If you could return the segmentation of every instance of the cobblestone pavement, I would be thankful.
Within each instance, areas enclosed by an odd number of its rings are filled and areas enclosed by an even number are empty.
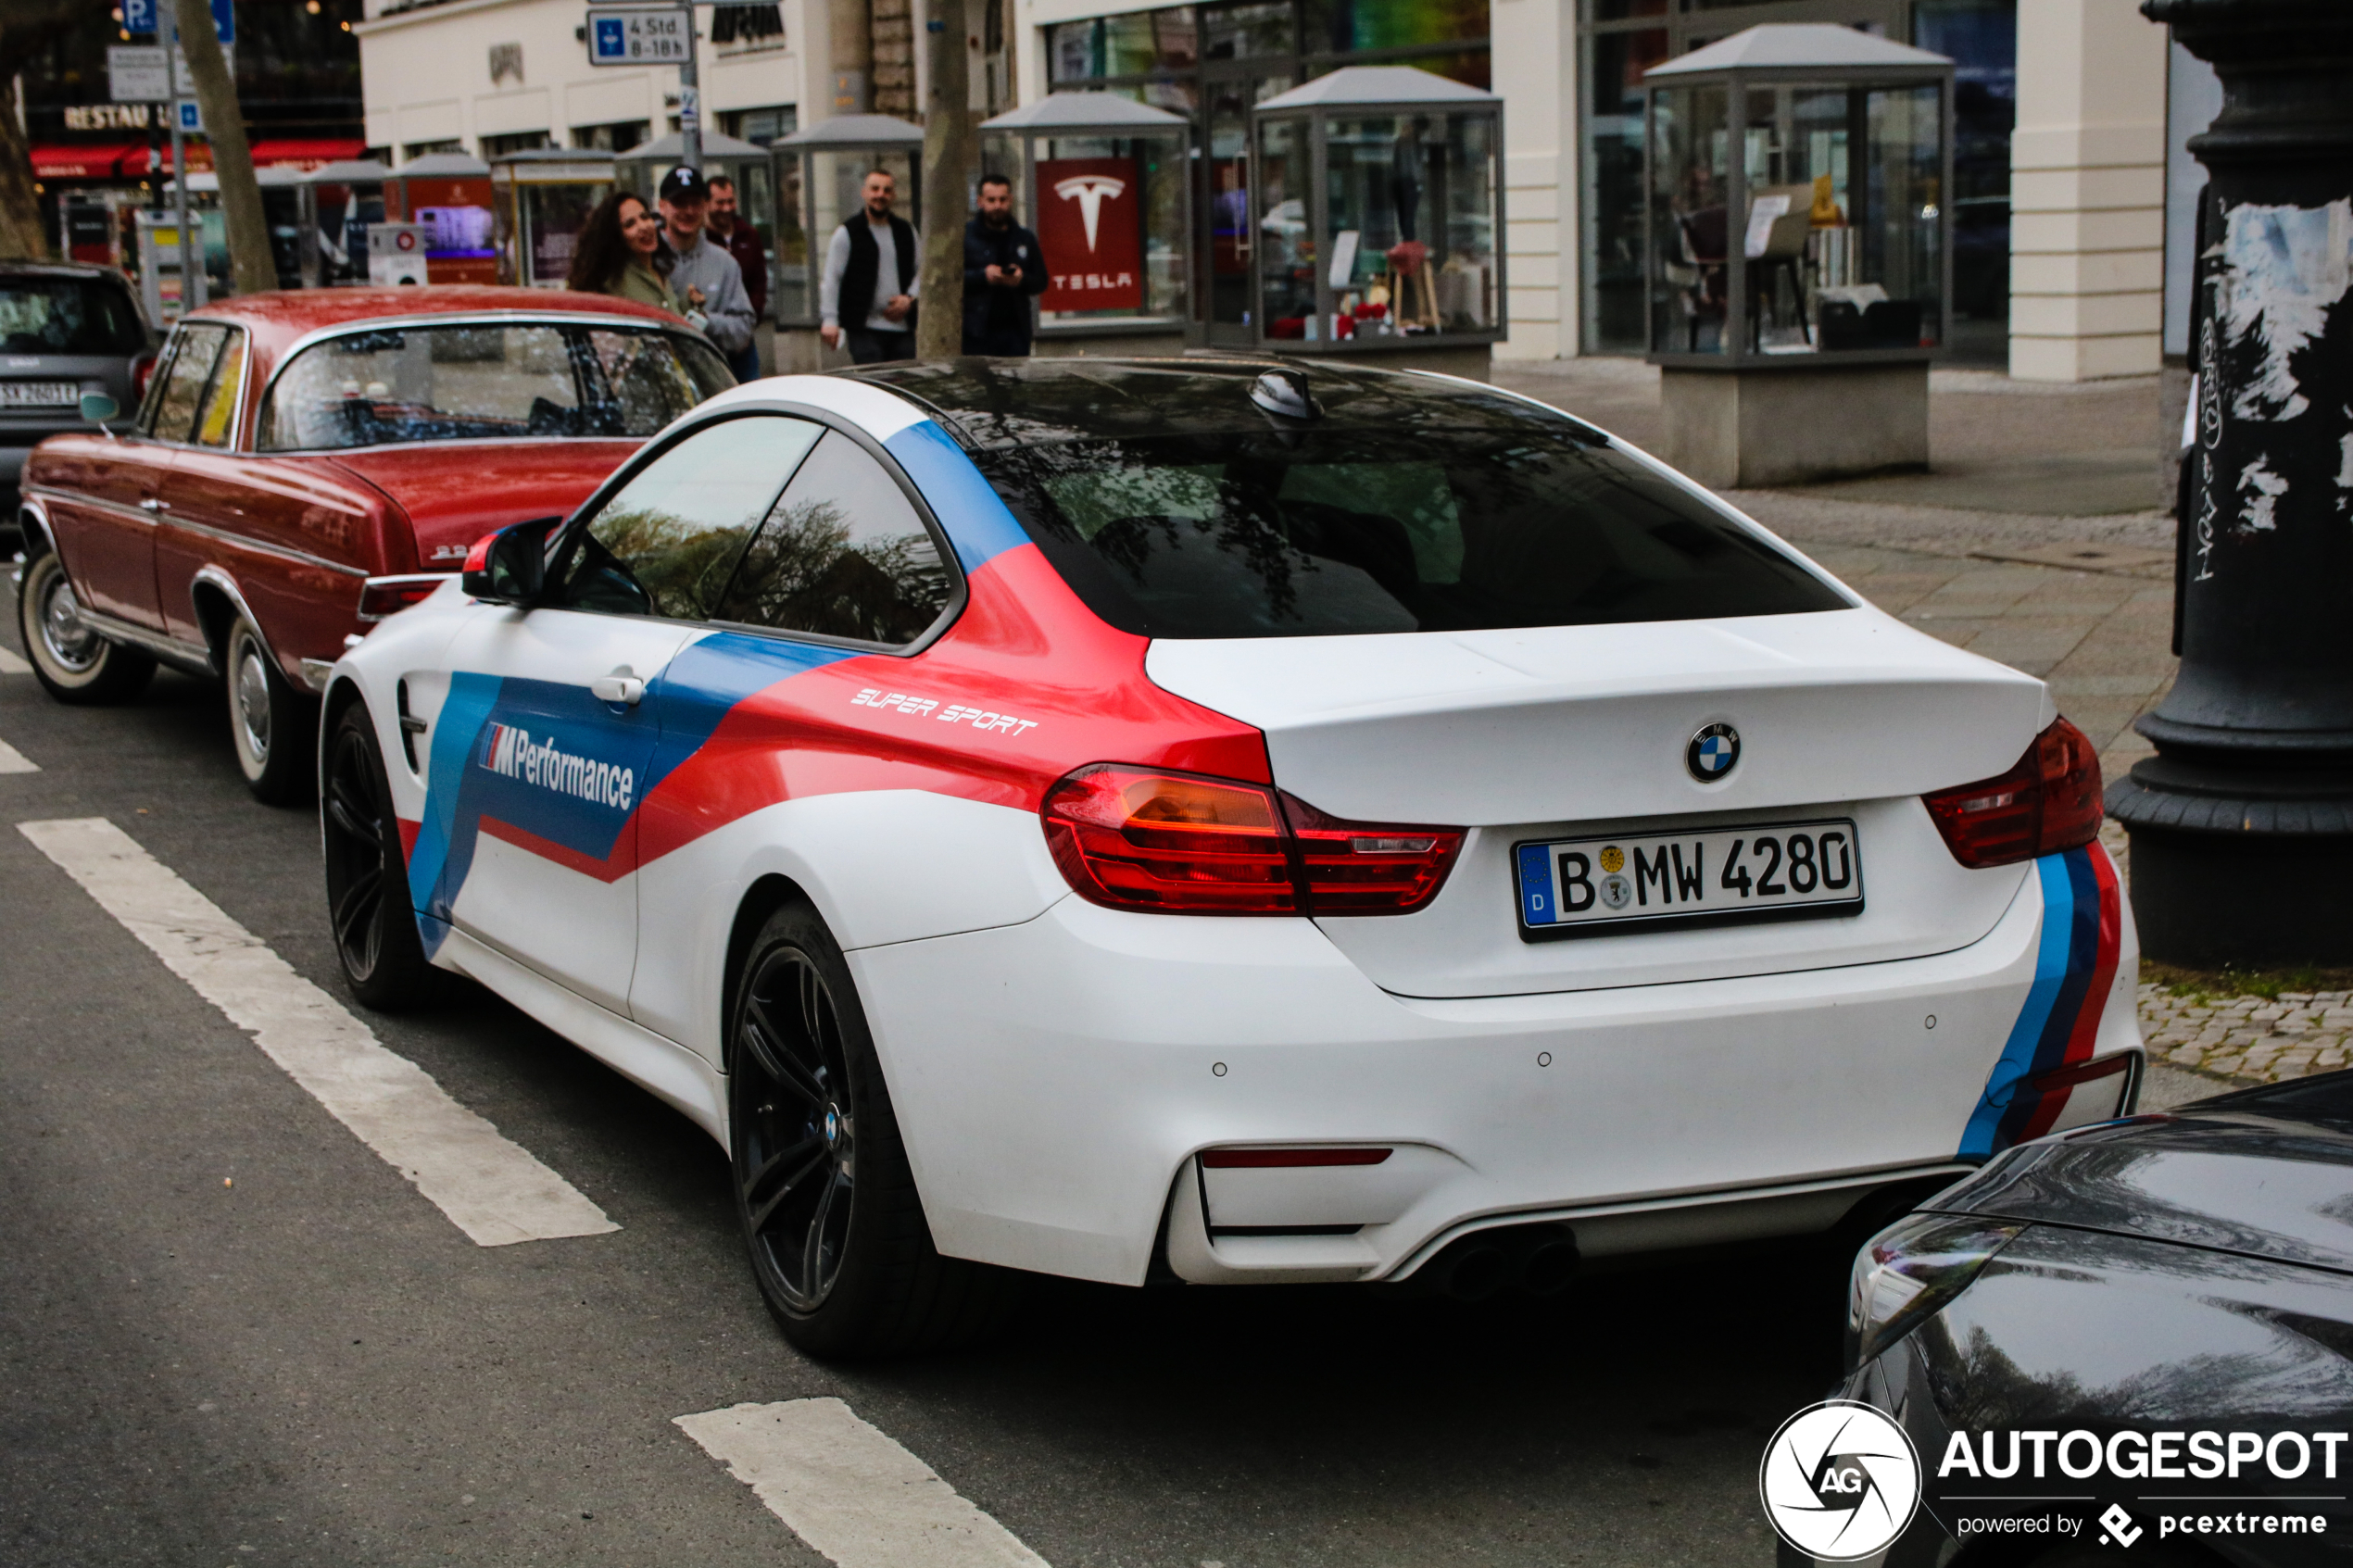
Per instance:
[[[2255,996],[2172,995],[2169,987],[2146,983],[2140,987],[2139,1012],[2151,1058],[2220,1077],[2273,1081],[2346,1067],[2353,1057],[2353,992],[2281,993],[2275,1000]]]

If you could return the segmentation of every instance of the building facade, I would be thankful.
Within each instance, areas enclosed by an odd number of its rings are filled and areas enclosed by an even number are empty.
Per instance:
[[[2134,0],[1227,0],[1171,6],[1106,0],[965,0],[976,109],[1067,90],[1107,90],[1188,116],[1194,122],[1202,210],[1238,178],[1250,105],[1345,64],[1411,64],[1497,93],[1504,98],[1510,331],[1498,357],[1534,359],[1643,350],[1642,73],[1653,66],[1763,21],[1850,24],[1949,56],[1957,61],[1954,359],[2041,381],[2147,374],[2158,369],[2166,300],[2169,49],[2163,31],[2141,18]],[[675,127],[678,72],[588,68],[579,0],[439,0],[386,9],[372,1],[360,32],[369,143],[399,157],[452,147],[486,154],[527,144],[623,147]],[[698,45],[705,123],[757,142],[837,111],[826,0],[780,0],[781,31]],[[1216,309],[1216,291],[1201,289],[1199,309]]]

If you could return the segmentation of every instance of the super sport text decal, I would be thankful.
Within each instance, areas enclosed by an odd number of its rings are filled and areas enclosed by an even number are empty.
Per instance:
[[[1037,725],[1038,721],[968,704],[951,703],[943,707],[941,700],[875,688],[863,688],[851,698],[852,705],[891,710],[913,718],[931,718],[938,721],[967,724],[977,730],[1017,735]]]

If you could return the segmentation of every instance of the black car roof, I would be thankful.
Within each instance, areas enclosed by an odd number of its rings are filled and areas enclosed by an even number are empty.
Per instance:
[[[1470,427],[1500,432],[1537,425],[1580,439],[1600,441],[1600,434],[1567,416],[1506,392],[1452,378],[1267,356],[1202,355],[1173,358],[1030,358],[908,363],[835,372],[892,390],[922,405],[974,451],[1007,449],[1047,442],[1133,436],[1264,432],[1269,420],[1250,400],[1251,386],[1270,369],[1303,374],[1321,414],[1316,423],[1340,428]]]

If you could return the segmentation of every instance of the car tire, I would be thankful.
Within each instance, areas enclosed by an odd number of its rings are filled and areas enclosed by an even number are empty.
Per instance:
[[[429,1000],[437,993],[439,974],[426,960],[408,887],[406,863],[382,752],[365,705],[354,702],[339,714],[327,746],[321,799],[325,881],[333,945],[347,989],[363,1005],[378,1011],[398,1011]]]
[[[771,915],[749,947],[730,1006],[730,1149],[738,1215],[756,1282],[788,1341],[812,1356],[838,1359],[909,1354],[970,1343],[1000,1326],[1014,1306],[1020,1277],[1008,1271],[941,1256],[934,1247],[863,1013],[841,951],[812,908],[795,902]]]
[[[79,603],[59,556],[53,550],[43,550],[25,564],[17,601],[19,637],[37,680],[55,700],[70,705],[99,705],[127,701],[145,689],[157,669],[155,659],[144,652],[109,641],[81,621]]]
[[[241,770],[254,797],[265,804],[283,805],[303,799],[312,785],[310,740],[316,717],[315,705],[288,684],[251,621],[240,613],[228,635],[224,663],[227,713],[232,740]]]

